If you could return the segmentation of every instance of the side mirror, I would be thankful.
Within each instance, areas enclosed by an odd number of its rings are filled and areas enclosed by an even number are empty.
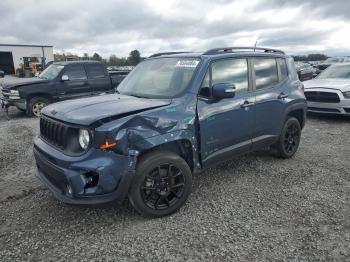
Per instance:
[[[212,93],[213,97],[218,98],[231,98],[235,96],[235,85],[228,83],[217,83],[219,84],[214,84],[212,87]]]
[[[68,81],[69,79],[70,78],[66,75],[62,75],[62,76],[61,80],[64,81]]]

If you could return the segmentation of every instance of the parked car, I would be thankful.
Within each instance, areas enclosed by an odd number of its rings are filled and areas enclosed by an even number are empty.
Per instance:
[[[298,76],[301,82],[302,81],[309,80],[313,78],[314,76],[314,69],[310,64],[302,62],[295,62],[295,64]]]
[[[112,83],[115,88],[119,87],[118,86],[122,81],[131,71],[132,70],[117,70],[115,71],[108,71],[109,74],[112,80]]]
[[[320,72],[321,74],[321,70],[318,69],[317,66],[319,63],[319,61],[306,61],[308,62],[304,62],[308,64],[312,67],[313,74],[313,78],[317,76]]]
[[[153,55],[138,65],[118,87],[119,94],[107,95],[62,102],[50,105],[43,109],[40,121],[40,136],[34,140],[34,153],[38,169],[38,176],[60,201],[72,204],[97,204],[114,201],[122,201],[127,195],[136,210],[146,216],[158,217],[173,213],[183,205],[191,192],[192,175],[223,160],[255,150],[270,147],[274,149],[280,158],[290,158],[296,153],[305,121],[306,105],[302,84],[299,80],[291,57],[278,50],[259,48],[213,48],[203,53],[170,53]]]
[[[112,80],[107,71],[106,67],[103,63],[92,61],[72,61],[70,62],[62,62],[54,63],[45,69],[38,77],[16,80],[9,83],[3,83],[0,101],[2,107],[16,106],[20,111],[26,111],[28,115],[40,116],[42,108],[51,103],[64,100],[83,97],[87,96],[91,96],[107,92],[115,92],[115,80]]]
[[[321,73],[320,72],[319,76],[312,80],[304,82],[305,90],[305,94],[307,101],[308,107],[308,111],[318,113],[335,114],[350,115],[350,63],[343,63],[341,64],[335,64],[329,67]]]
[[[1,70],[0,71],[0,78],[4,78],[5,74],[5,72]]]
[[[333,64],[344,63],[350,63],[350,57],[333,57],[326,59],[324,62],[317,65],[317,68],[322,71],[329,67],[329,66]]]

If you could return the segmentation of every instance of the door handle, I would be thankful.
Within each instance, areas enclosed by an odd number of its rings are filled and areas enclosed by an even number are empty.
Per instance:
[[[252,102],[247,101],[249,100],[245,100],[243,104],[239,105],[242,107],[240,108],[246,108],[251,106],[255,104]]]
[[[278,96],[278,99],[284,99],[288,97],[288,94],[286,94],[282,92],[282,94],[281,92]]]

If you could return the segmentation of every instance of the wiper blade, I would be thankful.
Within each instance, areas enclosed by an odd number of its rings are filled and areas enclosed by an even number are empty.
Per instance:
[[[144,96],[140,95],[130,94],[130,96],[133,96],[139,98],[144,98],[148,99],[149,97]]]

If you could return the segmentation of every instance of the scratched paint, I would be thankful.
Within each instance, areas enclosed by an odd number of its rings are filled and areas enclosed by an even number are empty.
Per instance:
[[[187,123],[191,121],[193,118],[192,116],[189,116],[182,119],[183,124],[184,123]]]
[[[168,113],[175,112],[176,112],[176,108],[168,108],[164,110]]]

